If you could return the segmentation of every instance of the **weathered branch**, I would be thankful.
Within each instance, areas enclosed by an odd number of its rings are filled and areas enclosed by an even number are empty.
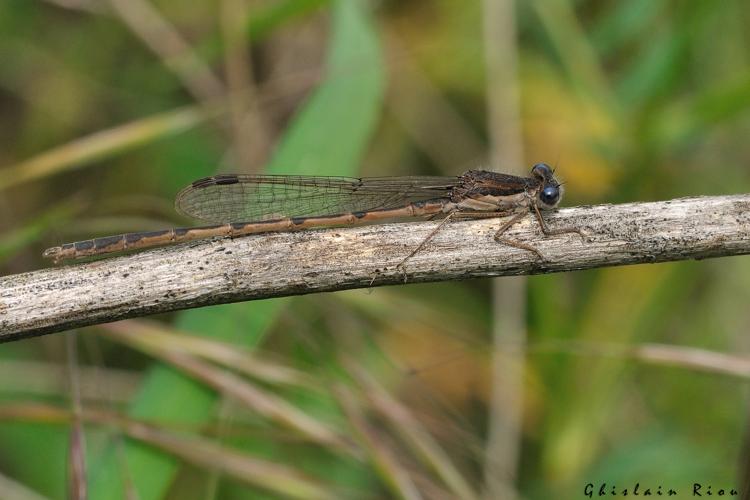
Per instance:
[[[402,283],[405,276],[395,266],[435,228],[436,221],[405,223],[253,235],[240,238],[193,242],[115,258],[53,268],[0,278],[0,342],[133,317],[200,306],[273,297]],[[495,242],[492,237],[500,222],[494,218],[447,223],[428,245],[407,262],[408,282],[440,281],[509,275],[548,273],[618,265],[707,258],[750,253],[750,195],[690,198],[659,202],[567,208],[545,216],[550,228],[581,227],[589,236],[585,243],[576,233],[545,237],[532,215],[512,227],[505,236],[537,247],[547,258],[543,262],[534,253]]]

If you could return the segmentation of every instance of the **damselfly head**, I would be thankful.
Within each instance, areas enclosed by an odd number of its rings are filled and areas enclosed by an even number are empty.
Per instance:
[[[538,163],[532,167],[532,175],[541,181],[541,185],[538,194],[539,208],[546,210],[554,209],[559,203],[562,197],[562,188],[560,184],[554,176],[554,170],[548,165],[544,163]]]
[[[533,166],[531,171],[532,175],[538,178],[543,181],[548,180],[554,179],[554,170],[548,164],[544,163],[538,163]]]

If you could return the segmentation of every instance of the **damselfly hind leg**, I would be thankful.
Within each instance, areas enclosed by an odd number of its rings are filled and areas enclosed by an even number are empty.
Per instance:
[[[457,211],[451,211],[420,243],[416,248],[399,263],[396,267],[397,270],[400,270],[403,276],[403,282],[407,283],[407,275],[405,267],[405,263],[425,247],[425,246],[446,223],[457,214],[460,213]]]
[[[452,219],[467,219],[490,218],[497,218],[506,217],[515,213],[515,211],[487,212],[481,212],[453,210],[421,241],[419,245],[395,267],[402,272],[404,283],[408,282],[405,263],[425,247],[442,228],[446,223]],[[526,211],[516,215],[504,225],[496,235],[496,240],[518,248],[522,248],[537,253],[543,260],[543,256],[535,249],[529,245],[518,242],[512,240],[498,239],[499,235],[523,217],[526,213]],[[429,219],[431,220],[436,216],[434,215]]]

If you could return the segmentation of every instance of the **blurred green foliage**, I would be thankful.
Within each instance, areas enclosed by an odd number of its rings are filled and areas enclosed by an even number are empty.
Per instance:
[[[153,2],[154,12],[135,2],[11,0],[0,4],[0,261],[4,275],[40,268],[43,247],[80,238],[182,224],[168,208],[176,191],[194,179],[218,171],[246,170],[329,175],[455,174],[481,165],[487,154],[482,2],[442,0],[293,0]],[[481,487],[488,413],[491,311],[488,281],[385,288],[263,301],[186,311],[155,319],[171,340],[148,348],[103,326],[80,331],[80,366],[98,366],[83,408],[105,409],[108,416],[86,417],[87,469],[91,498],[246,498],[309,497],[321,492],[344,498],[406,497],[414,484],[427,497],[466,497]],[[694,482],[737,487],[747,418],[747,382],[741,377],[699,371],[685,362],[673,366],[574,346],[670,344],[735,354],[746,351],[750,260],[739,258],[638,266],[530,278],[524,413],[519,490],[523,499],[581,498],[585,483],[673,488],[687,493]],[[557,163],[566,183],[566,205],[747,192],[750,187],[750,40],[750,5],[740,0],[718,2],[653,0],[607,1],[536,0],[517,3],[518,51],[524,150],[527,161]],[[1,383],[0,469],[4,477],[50,498],[65,498],[69,424],[54,408],[68,409],[70,394],[56,371],[65,361],[62,334],[0,346],[7,382]],[[211,366],[199,375],[176,362],[170,349],[186,349],[190,338],[233,344],[237,351],[310,378],[305,384],[241,372],[242,361],[203,359],[214,348],[205,347],[187,356]],[[242,63],[256,89],[233,88],[226,67]],[[178,32],[198,66],[163,33],[144,42],[143,28]],[[295,420],[298,410],[341,440],[326,440]],[[237,130],[238,101],[261,128]],[[194,87],[210,92],[212,77],[228,99],[196,98]],[[111,388],[123,373],[129,381],[129,394]],[[229,37],[228,18],[241,25],[240,36]],[[166,434],[149,434],[135,425],[143,422]],[[219,386],[220,373],[242,374]],[[450,122],[452,141],[437,139]],[[401,405],[383,399],[381,389]]]

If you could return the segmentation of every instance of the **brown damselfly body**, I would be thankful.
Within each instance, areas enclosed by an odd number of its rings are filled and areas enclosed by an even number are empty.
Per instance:
[[[549,230],[542,216],[542,211],[554,209],[561,200],[562,188],[549,165],[541,163],[533,166],[530,176],[524,177],[488,171],[472,170],[456,177],[421,176],[360,178],[284,175],[259,175],[223,174],[197,180],[178,193],[175,204],[177,211],[188,216],[215,223],[209,226],[177,228],[155,231],[129,233],[86,240],[47,249],[43,255],[57,263],[66,260],[216,237],[236,237],[250,234],[377,222],[395,219],[444,216],[443,221],[398,264],[399,269],[428,242],[445,222],[454,218],[508,217],[495,234],[496,241],[533,252],[543,259],[542,255],[534,246],[502,237],[503,233],[531,211],[536,217],[545,235],[575,232],[582,235],[581,231],[574,228]]]

